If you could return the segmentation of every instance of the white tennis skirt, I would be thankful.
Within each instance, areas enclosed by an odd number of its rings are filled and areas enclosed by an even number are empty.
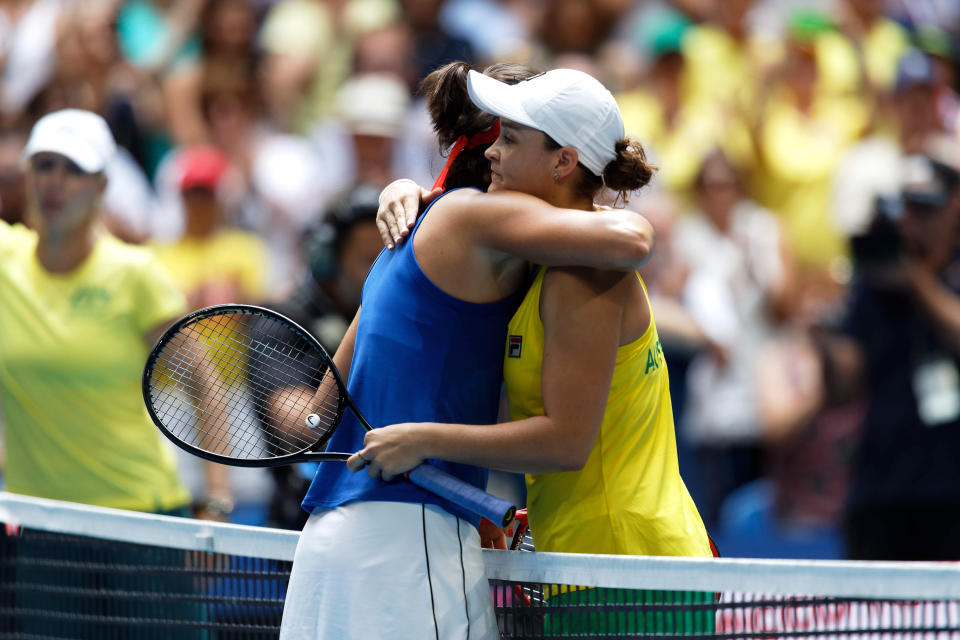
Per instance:
[[[281,631],[281,640],[320,639],[390,639],[483,640],[499,638],[488,581],[485,575],[478,533],[472,525],[433,505],[391,502],[356,502],[328,510],[315,510],[306,523],[298,543],[284,607]]]

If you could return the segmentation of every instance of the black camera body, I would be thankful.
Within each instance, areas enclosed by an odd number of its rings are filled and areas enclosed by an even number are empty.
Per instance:
[[[900,191],[897,196],[881,196],[876,198],[874,204],[874,214],[870,225],[863,234],[851,237],[851,251],[856,268],[862,273],[889,272],[891,267],[897,265],[908,248],[902,234],[901,220],[906,216],[919,220],[941,215],[952,200],[960,184],[960,173],[949,165],[924,155],[912,155],[902,158]],[[915,243],[910,243],[909,251],[914,252],[919,250]]]
[[[850,237],[851,254],[857,270],[864,271],[879,268],[887,268],[899,262],[904,252],[904,241],[899,227],[904,208],[904,200],[898,196],[879,196],[875,199],[873,216],[870,226],[862,233]]]

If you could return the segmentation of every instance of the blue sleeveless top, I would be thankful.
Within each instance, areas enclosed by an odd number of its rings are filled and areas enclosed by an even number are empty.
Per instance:
[[[431,422],[473,424],[491,424],[497,421],[507,325],[523,295],[522,290],[507,298],[490,304],[477,304],[456,299],[433,284],[419,267],[413,248],[413,239],[428,209],[415,226],[406,242],[379,255],[365,281],[355,344],[347,388],[359,409],[374,428],[401,422]],[[350,472],[342,462],[321,463],[301,506],[310,513],[316,507],[331,508],[358,500],[435,504],[476,525],[480,519],[451,503],[404,480],[388,482],[370,478],[365,470]],[[341,452],[355,452],[362,447],[365,430],[348,409],[326,449]],[[486,488],[487,469],[431,459],[429,463],[478,487]]]

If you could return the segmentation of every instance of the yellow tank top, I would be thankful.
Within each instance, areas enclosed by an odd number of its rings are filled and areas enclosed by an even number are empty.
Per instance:
[[[539,551],[644,555],[713,556],[705,528],[679,473],[667,370],[651,309],[650,325],[639,339],[618,349],[611,387],[601,428],[585,467],[578,471],[526,475],[529,521]],[[546,269],[542,267],[509,325],[504,370],[512,420],[544,414],[541,389],[544,331],[539,312],[539,303]]]

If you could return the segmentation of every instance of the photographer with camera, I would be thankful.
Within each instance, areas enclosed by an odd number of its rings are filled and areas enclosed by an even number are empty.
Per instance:
[[[960,560],[960,388],[960,252],[957,245],[960,226],[960,175],[955,168],[922,154],[904,157],[900,195],[896,200],[878,200],[875,218],[866,233],[851,240],[856,269],[841,330],[857,345],[856,354],[843,377],[859,379],[867,393],[867,409],[853,470],[852,484],[844,519],[846,554],[851,559],[901,560]]]

